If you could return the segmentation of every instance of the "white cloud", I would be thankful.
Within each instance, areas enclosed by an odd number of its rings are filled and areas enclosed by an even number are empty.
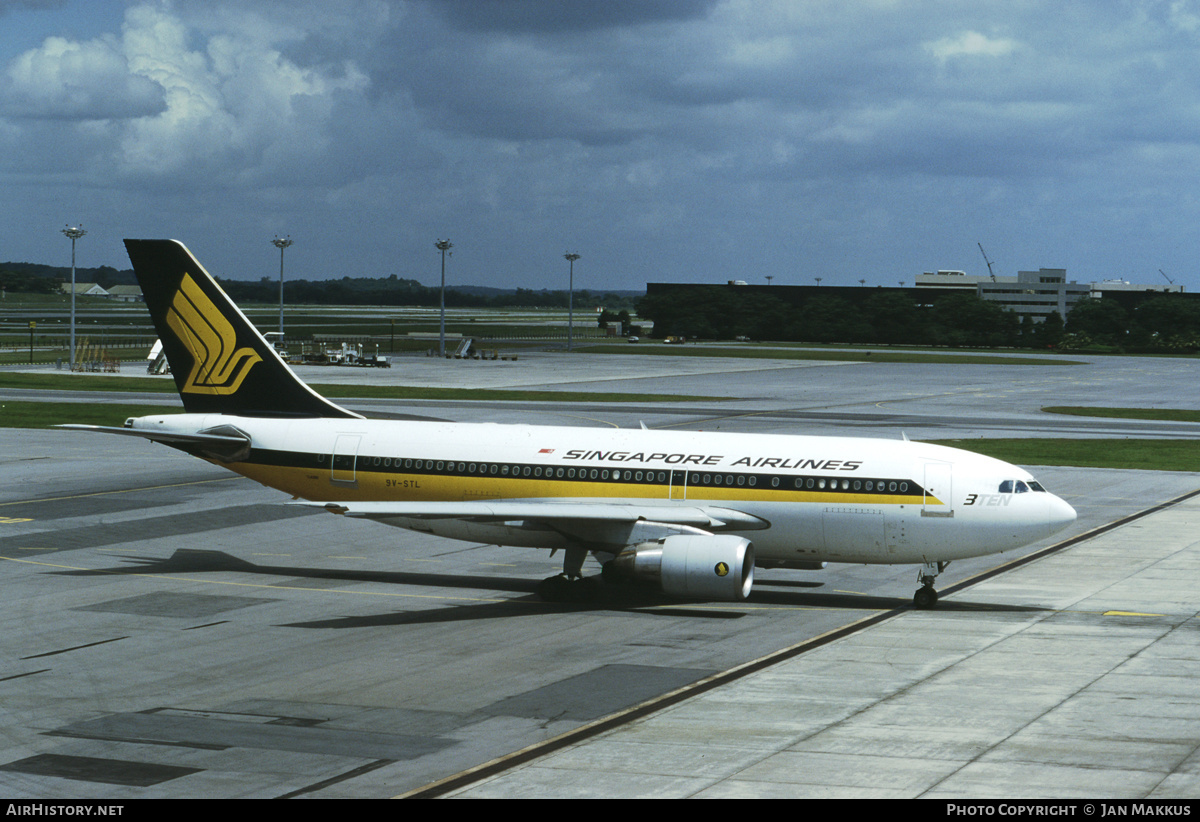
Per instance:
[[[163,89],[150,79],[132,73],[118,42],[111,36],[79,44],[60,37],[49,37],[40,48],[25,52],[10,63],[0,81],[0,111],[11,117],[34,119],[64,119],[77,120],[124,119],[155,114],[163,109]]]
[[[218,186],[268,177],[289,165],[307,174],[320,173],[332,132],[339,128],[336,111],[340,102],[362,98],[370,81],[351,59],[338,59],[305,66],[281,50],[304,39],[304,32],[295,26],[278,26],[252,11],[224,11],[222,28],[201,32],[167,4],[143,4],[127,8],[122,33],[79,43],[57,35],[15,58],[0,72],[0,116],[9,120],[61,120],[71,124],[79,146],[91,154],[90,166],[111,179],[113,173],[136,179],[167,179],[179,174],[196,182]],[[28,129],[31,142],[24,151],[33,158],[43,149],[35,142],[38,130]],[[105,129],[84,128],[86,122],[107,122]]]
[[[975,56],[994,57],[1002,57],[1015,51],[1018,46],[1016,41],[1006,38],[992,38],[975,31],[966,31],[954,36],[942,38],[936,41],[924,43],[924,48],[938,60],[944,62],[954,58]]]
[[[1200,15],[1193,11],[1191,0],[1173,0],[1169,9],[1169,17],[1171,24],[1180,30],[1192,33],[1200,31]]]
[[[362,92],[368,85],[367,77],[350,62],[307,69],[284,57],[270,38],[268,25],[249,26],[239,31],[212,35],[202,52],[187,45],[193,35],[179,18],[145,5],[128,11],[123,45],[133,73],[150,78],[165,89],[166,111],[133,123],[121,141],[120,160],[127,172],[157,174],[190,168],[219,167],[230,179],[263,170],[258,166],[264,157],[308,162],[325,148],[323,138],[337,94]]]

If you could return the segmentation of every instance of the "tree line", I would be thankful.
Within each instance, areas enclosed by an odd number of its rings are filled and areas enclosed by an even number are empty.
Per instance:
[[[349,277],[327,280],[294,280],[284,282],[284,301],[289,304],[407,306],[439,306],[441,299],[440,288],[423,286],[418,281],[392,276],[385,278]],[[567,308],[571,295],[566,291],[518,288],[514,290],[455,288],[448,287],[445,291],[446,307],[469,307],[492,308],[512,307]],[[279,303],[279,282],[268,277],[257,281],[229,280],[217,278],[221,286],[236,303]],[[574,294],[574,305],[582,310],[598,306],[632,306],[636,297],[578,289]]]
[[[361,277],[320,280],[284,280],[284,301],[290,304],[331,305],[440,306],[440,288],[422,286],[418,281],[391,276],[384,278]],[[566,308],[571,300],[567,290],[538,290],[522,288],[513,289],[467,288],[446,288],[445,297],[447,307],[529,307]],[[70,268],[27,263],[0,263],[0,285],[5,291],[48,294],[57,292],[61,283],[70,280]],[[278,280],[266,277],[254,282],[216,277],[222,288],[238,303],[277,303],[280,297]],[[637,296],[581,289],[574,292],[574,305],[584,310],[600,305],[617,309],[633,309]],[[77,268],[76,282],[96,282],[106,289],[114,285],[137,284],[133,271],[103,266],[96,268]]]

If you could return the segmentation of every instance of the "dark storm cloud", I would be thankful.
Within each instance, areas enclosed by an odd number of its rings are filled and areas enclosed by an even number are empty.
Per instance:
[[[109,14],[78,35],[48,15],[0,0],[10,49],[0,68],[0,180],[51,228],[89,215],[58,215],[63,201],[88,200],[144,235],[213,236],[214,266],[233,274],[246,258],[237,249],[262,247],[275,232],[294,235],[297,275],[424,271],[436,237],[453,236],[456,276],[479,282],[541,286],[568,246],[585,254],[575,273],[629,286],[660,279],[722,281],[770,271],[778,282],[909,279],[917,271],[978,265],[977,239],[1009,270],[1047,265],[1090,266],[1096,276],[1121,275],[1165,246],[1179,258],[1154,265],[1183,273],[1193,257],[1185,242],[1200,208],[1187,183],[1200,168],[1200,0],[1036,3],[867,0],[724,0],[720,2],[574,2],[542,0],[212,0],[208,3],[96,0]],[[7,232],[18,244],[42,235],[22,211]]]
[[[520,33],[568,33],[627,27],[653,23],[675,23],[705,18],[719,0],[593,0],[589,2],[568,2],[564,0],[419,0],[425,5],[456,27],[474,31]]]
[[[0,17],[10,12],[26,10],[46,10],[64,7],[67,0],[0,0]]]

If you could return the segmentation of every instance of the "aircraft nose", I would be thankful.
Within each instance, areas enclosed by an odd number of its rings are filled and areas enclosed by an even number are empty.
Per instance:
[[[1078,514],[1071,505],[1059,497],[1051,494],[1048,509],[1047,523],[1051,534],[1061,530],[1076,520]]]

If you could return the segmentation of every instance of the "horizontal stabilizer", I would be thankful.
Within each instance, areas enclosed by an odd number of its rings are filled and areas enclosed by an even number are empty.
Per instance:
[[[192,453],[217,459],[224,462],[230,462],[243,459],[248,455],[250,447],[250,439],[246,434],[234,433],[229,429],[230,433],[178,433],[130,428],[77,424],[62,424],[54,427],[66,429],[137,437],[165,444]]]

